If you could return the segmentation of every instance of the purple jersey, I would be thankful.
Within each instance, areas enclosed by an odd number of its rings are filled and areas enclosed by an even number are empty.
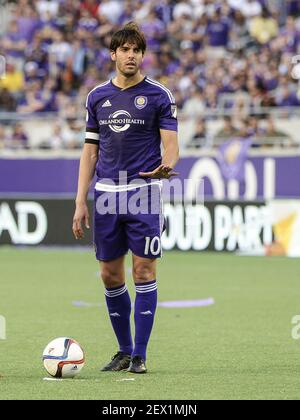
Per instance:
[[[87,114],[86,143],[99,144],[99,158],[96,169],[98,180],[109,179],[117,183],[119,179],[119,173],[126,171],[128,182],[139,177],[139,172],[150,172],[161,164],[161,144],[160,129],[177,131],[177,114],[175,100],[171,92],[163,85],[149,78],[145,77],[140,83],[126,89],[122,89],[114,85],[111,80],[98,86],[89,93],[86,104]]]

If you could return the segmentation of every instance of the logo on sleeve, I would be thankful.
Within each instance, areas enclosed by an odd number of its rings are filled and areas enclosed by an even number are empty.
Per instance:
[[[174,103],[172,106],[171,104],[171,114],[173,118],[177,118],[177,107]]]
[[[135,99],[134,103],[135,103],[136,108],[141,109],[145,108],[148,102],[148,101],[147,97],[143,96],[137,96]]]

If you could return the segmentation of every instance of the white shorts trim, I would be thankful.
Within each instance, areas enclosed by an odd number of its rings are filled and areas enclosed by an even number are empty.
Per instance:
[[[134,190],[138,188],[146,187],[154,185],[158,185],[161,189],[162,187],[162,182],[161,180],[157,180],[152,182],[148,184],[142,183],[144,184],[134,184],[116,185],[104,184],[98,181],[95,185],[95,190],[97,191],[110,192],[121,192],[130,191]]]

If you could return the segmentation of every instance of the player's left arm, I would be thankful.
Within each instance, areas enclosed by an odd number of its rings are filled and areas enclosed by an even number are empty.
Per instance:
[[[160,133],[163,147],[163,151],[162,164],[164,169],[169,175],[174,176],[179,174],[172,172],[177,163],[179,159],[179,150],[178,135],[177,131],[162,129],[160,129]]]
[[[159,125],[160,135],[163,147],[163,151],[162,164],[152,172],[147,173],[141,172],[140,176],[148,178],[164,178],[168,179],[179,174],[173,171],[173,170],[179,159],[178,129],[177,116],[177,109],[174,97],[169,93],[165,93],[160,97],[159,104]]]
[[[168,179],[175,176],[179,176],[179,173],[173,171],[179,159],[179,151],[178,136],[177,131],[164,129],[160,129],[161,140],[163,147],[163,151],[162,164],[151,172],[140,172],[139,175],[146,178],[163,179]]]

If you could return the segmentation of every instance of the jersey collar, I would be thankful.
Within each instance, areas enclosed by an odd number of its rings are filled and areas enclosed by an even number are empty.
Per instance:
[[[112,80],[114,79],[111,79],[110,82],[112,86],[113,87],[119,91],[126,91],[132,88],[135,88],[141,84],[146,80],[147,76],[145,76],[141,81],[134,85],[130,86],[126,88],[121,88],[115,85]]]

